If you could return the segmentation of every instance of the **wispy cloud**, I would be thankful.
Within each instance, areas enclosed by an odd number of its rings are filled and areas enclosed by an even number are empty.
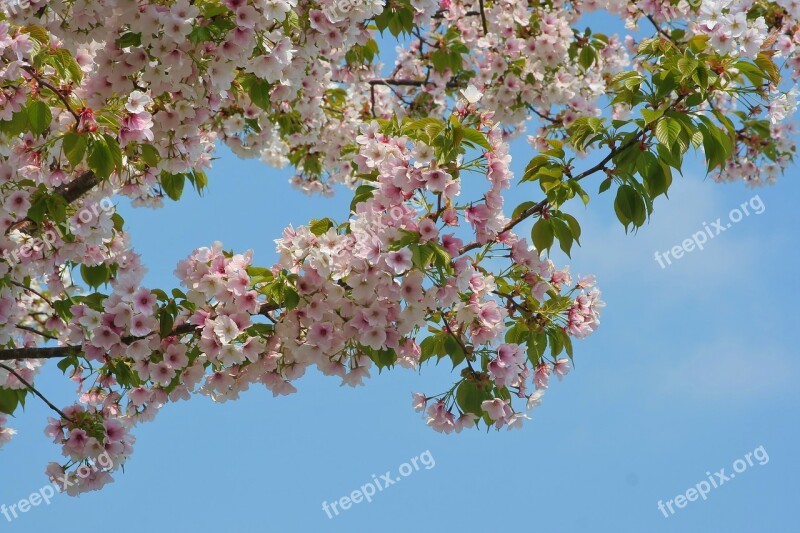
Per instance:
[[[677,359],[663,360],[663,369],[657,391],[666,395],[676,395],[690,400],[715,401],[723,402],[727,405],[749,403],[755,400],[771,397],[776,398],[794,390],[800,373],[798,362],[782,346],[766,345],[753,338],[735,338],[729,337],[698,346],[685,356]]]

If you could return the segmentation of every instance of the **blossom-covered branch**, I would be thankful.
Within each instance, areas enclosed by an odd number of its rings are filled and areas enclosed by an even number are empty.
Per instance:
[[[773,182],[794,157],[791,117],[797,106],[793,82],[800,74],[800,11],[792,1],[627,2],[370,0],[342,5],[335,0],[188,0],[64,2],[30,1],[31,6],[0,20],[0,408],[0,413],[17,414],[28,393],[44,397],[33,381],[48,358],[78,386],[75,401],[49,420],[46,431],[67,460],[47,466],[50,478],[72,480],[70,494],[102,487],[133,451],[133,429],[171,403],[204,393],[218,402],[236,398],[251,386],[266,386],[275,396],[297,392],[300,378],[311,368],[356,387],[376,368],[423,368],[430,359],[449,361],[455,381],[436,393],[414,393],[413,403],[433,429],[450,434],[476,425],[518,428],[541,401],[552,375],[563,379],[574,355],[573,343],[595,332],[603,304],[593,276],[574,276],[547,256],[556,244],[569,256],[583,231],[569,211],[575,198],[589,203],[588,176],[601,176],[598,194],[615,194],[614,212],[627,230],[643,226],[692,150],[703,156],[715,181],[743,181],[754,187]],[[126,197],[136,206],[157,208],[209,186],[206,173],[221,142],[238,155],[296,169],[291,182],[308,194],[353,194],[350,213],[321,218],[276,235],[277,262],[258,265],[253,252],[187,244],[187,257],[176,269],[179,286],[164,290],[143,285],[145,269],[110,198]],[[586,15],[602,8],[633,28],[643,21],[651,37],[621,36],[581,29]],[[533,154],[519,180],[510,171],[509,141],[526,131]],[[398,38],[397,56],[389,75],[378,51],[391,35]],[[77,480],[73,471],[107,457],[90,479]],[[461,192],[466,175],[484,185],[477,195]],[[15,435],[0,414],[0,445]],[[533,223],[529,237],[518,233],[526,220]]]

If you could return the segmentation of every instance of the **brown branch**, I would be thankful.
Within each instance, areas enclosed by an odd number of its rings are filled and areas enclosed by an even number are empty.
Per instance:
[[[93,171],[87,171],[82,174],[70,182],[57,187],[54,191],[54,195],[59,195],[69,204],[74,202],[100,183]],[[10,226],[6,232],[8,234],[15,229],[25,233],[31,234],[37,225],[34,221],[27,217]]]
[[[30,332],[51,340],[57,340],[57,337],[51,335],[40,331],[32,327],[23,325],[19,323],[16,328],[21,330]]]
[[[83,347],[79,345],[66,345],[68,346],[50,347],[24,348],[0,349],[0,361],[5,361],[23,359],[54,359],[66,357],[82,353]],[[198,331],[202,327],[187,323],[176,327],[165,337],[180,336],[192,333]],[[258,314],[268,316],[267,313],[283,308],[282,305],[266,303],[259,308]],[[132,336],[123,337],[121,341],[127,344],[147,338],[158,332],[154,332],[149,335],[140,337]]]
[[[32,293],[39,297],[49,305],[53,307],[52,302],[40,292],[34,289],[16,281],[12,280],[10,283],[14,285]]]
[[[503,298],[508,302],[523,315],[528,314],[532,314],[527,308],[527,306],[522,305],[515,301],[513,295],[507,294],[496,290],[491,292]]]
[[[445,18],[445,13],[449,11],[445,9],[443,9],[438,11],[430,18],[435,19],[440,19]],[[472,10],[464,13],[464,16],[476,16],[480,15],[480,11],[476,11]]]
[[[13,375],[31,391],[49,406],[54,411],[60,415],[64,419],[70,422],[75,423],[70,418],[65,415],[62,411],[53,404],[31,384],[12,368],[4,364],[0,363],[0,367],[6,370]]]
[[[59,347],[16,348],[0,350],[0,361],[6,361],[22,359],[53,359],[66,357],[79,354],[82,350],[82,346],[61,346]]]
[[[421,87],[432,83],[425,80],[394,79],[389,78],[384,78],[380,79],[366,80],[372,86],[378,85],[395,86],[406,86]],[[446,85],[447,88],[454,88],[462,86],[460,82],[451,80]]]
[[[58,89],[45,80],[38,76],[33,68],[28,66],[23,67],[24,70],[35,79],[38,84],[47,88],[59,97],[66,107],[66,108],[73,116],[78,123],[80,123],[80,116],[72,107],[65,95]]]
[[[675,42],[670,33],[669,33],[662,28],[651,14],[645,14],[645,16],[652,24],[659,33],[672,42],[675,43]],[[644,11],[641,12],[644,13]]]
[[[444,326],[447,331],[456,341],[460,346],[464,352],[466,361],[470,369],[474,373],[475,371],[470,360],[470,354],[460,336],[455,334],[451,328],[443,310],[439,308],[439,312],[441,313]]]
[[[550,122],[554,124],[561,125],[562,123],[561,121],[544,114],[531,105],[527,104],[526,107],[542,119]]]
[[[480,16],[484,35],[488,35],[488,25],[485,13],[484,0],[479,0]]]
[[[601,162],[571,179],[579,181],[605,168],[606,164],[617,155],[635,145],[639,140],[639,136],[637,133],[633,138],[623,145],[617,148],[612,149],[609,153]],[[511,220],[499,233],[504,233],[510,230],[523,221],[535,214],[541,214],[548,204],[546,199],[525,210],[516,217]],[[459,256],[469,251],[482,247],[481,243],[476,241],[463,246],[459,251]]]

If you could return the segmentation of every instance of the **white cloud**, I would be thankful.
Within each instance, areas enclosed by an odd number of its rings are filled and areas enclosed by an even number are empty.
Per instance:
[[[646,284],[649,296],[669,300],[682,299],[699,291],[745,281],[751,276],[757,265],[756,258],[764,253],[767,241],[757,237],[745,227],[751,218],[768,215],[768,210],[762,215],[752,214],[722,233],[707,241],[703,250],[693,250],[663,269],[655,259],[655,251],[663,253],[687,239],[721,216],[726,221],[729,212],[755,193],[740,188],[735,195],[725,194],[724,186],[688,177],[676,177],[668,199],[660,198],[657,202],[651,221],[636,234],[626,234],[622,226],[613,216],[613,194],[600,201],[594,200],[589,210],[571,209],[583,227],[582,248],[572,253],[581,271],[596,273],[600,284],[636,282]]]

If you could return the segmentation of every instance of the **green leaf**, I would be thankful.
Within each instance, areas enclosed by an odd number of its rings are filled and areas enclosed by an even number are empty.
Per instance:
[[[615,211],[620,221],[626,228],[630,225],[637,227],[642,226],[646,219],[646,209],[644,201],[638,192],[631,185],[623,185],[618,189],[615,201]]]
[[[47,30],[40,26],[33,25],[29,25],[22,28],[22,32],[29,34],[31,38],[37,41],[43,45],[48,45],[50,42],[50,36]]]
[[[556,218],[552,218],[551,221],[553,231],[555,236],[559,241],[560,247],[565,254],[570,257],[571,248],[574,240],[572,232],[567,224],[563,221]]]
[[[184,189],[186,176],[185,174],[175,174],[164,172],[161,177],[161,186],[165,194],[172,200],[177,201],[181,198]]]
[[[201,195],[208,184],[208,179],[207,175],[203,170],[193,169],[190,174],[187,174],[188,179],[192,182],[197,192]]]
[[[554,230],[550,220],[541,217],[534,225],[532,229],[531,236],[532,240],[537,251],[541,252],[546,250],[549,251],[553,244],[554,240]]]
[[[660,143],[671,149],[673,145],[677,140],[681,132],[681,126],[678,121],[670,117],[666,117],[657,123],[655,130],[656,136]]]
[[[4,133],[10,137],[15,137],[24,132],[28,131],[30,127],[29,123],[27,110],[24,108],[12,114],[11,120],[1,122],[0,127]]]
[[[116,40],[116,43],[119,48],[127,48],[133,46],[141,46],[141,33],[126,32]]]
[[[517,323],[507,330],[505,336],[505,343],[512,343],[521,344],[525,342],[528,337],[529,331],[527,327],[523,324]]]
[[[456,391],[456,401],[462,412],[475,414],[477,416],[481,416],[482,412],[481,403],[488,399],[488,388],[481,390],[475,381],[469,380],[464,380],[458,387]]]
[[[370,350],[369,356],[380,370],[384,368],[391,367],[396,362],[397,358],[396,352],[392,349],[384,349],[380,350]]]
[[[531,331],[527,339],[527,355],[532,364],[537,365],[544,354],[545,351],[548,344],[547,336],[544,332],[538,331]]]
[[[466,357],[466,354],[460,343],[451,335],[448,335],[444,342],[444,346],[447,354],[450,356],[454,369],[464,361]]]
[[[82,278],[87,285],[92,288],[98,288],[110,279],[111,272],[107,265],[103,264],[95,266],[89,266],[82,264],[80,268],[80,271]]]
[[[174,317],[164,308],[162,308],[159,313],[159,332],[161,337],[167,337],[172,333],[174,324]]]
[[[445,350],[444,343],[447,335],[441,332],[437,334],[426,338],[420,343],[421,355],[420,362],[424,362],[434,356],[442,356],[446,353]]]
[[[53,196],[48,196],[46,200],[47,214],[50,220],[59,224],[65,224],[67,220],[67,202],[63,196],[59,195],[51,195]]]
[[[77,356],[70,356],[65,358],[58,362],[57,367],[65,374],[70,367],[75,367],[79,364]]]
[[[484,135],[476,129],[472,128],[463,128],[463,135],[464,141],[468,141],[468,142],[481,147],[487,150],[491,150],[491,146]]]
[[[434,257],[434,248],[428,244],[421,245],[419,244],[410,244],[408,247],[412,254],[412,264],[421,270],[425,270],[433,259]]]
[[[353,198],[350,205],[350,211],[355,213],[357,205],[369,199],[374,195],[375,187],[368,185],[360,185],[356,190]]]
[[[88,165],[99,179],[105,179],[110,176],[114,169],[114,155],[104,139],[96,139],[91,144],[89,151]]]
[[[298,306],[300,301],[300,297],[298,293],[294,290],[290,288],[286,288],[284,292],[284,304],[287,311],[290,311],[294,309]]]
[[[778,85],[781,79],[780,70],[771,58],[770,56],[763,52],[760,52],[754,62],[760,67],[762,71],[770,80],[773,84]]]
[[[560,216],[566,221],[575,240],[580,245],[581,228],[578,222],[572,215],[565,213],[561,213]]]
[[[156,167],[160,160],[160,155],[158,150],[153,146],[149,144],[142,144],[140,147],[141,158],[148,166],[152,167]]]
[[[269,111],[271,110],[270,91],[271,93],[271,84],[264,80],[253,77],[253,80],[248,89],[248,93],[253,103],[260,108]]]
[[[525,201],[515,208],[512,214],[512,219],[515,219],[523,214],[526,210],[535,206],[538,202],[530,201]]]
[[[118,141],[112,136],[108,134],[104,134],[103,137],[104,138],[115,169],[119,172],[122,170],[123,166],[121,149]]]
[[[34,135],[38,136],[45,132],[49,127],[52,120],[52,113],[48,105],[41,101],[37,101],[30,104],[27,109],[28,119],[31,131]]]
[[[320,236],[324,234],[331,228],[335,226],[334,222],[329,218],[322,218],[324,219],[312,220],[309,224],[309,228],[312,233],[317,236]]]
[[[579,56],[579,64],[585,69],[583,70],[588,70],[594,63],[597,57],[597,53],[595,49],[591,46],[586,45],[582,47]]]
[[[19,397],[16,390],[0,388],[0,412],[11,415],[13,414],[19,402]]]
[[[86,137],[73,132],[69,132],[63,136],[62,146],[65,154],[70,164],[74,167],[80,164],[83,160],[86,152],[87,144]]]
[[[654,110],[650,109],[642,109],[641,113],[645,120],[645,126],[657,120],[663,116],[665,110],[659,109]]]
[[[37,200],[33,202],[27,213],[27,217],[33,221],[37,224],[41,223],[46,213],[47,207],[47,196],[42,196]]]
[[[80,84],[83,78],[83,72],[80,66],[67,48],[61,48],[55,51],[54,55],[62,70],[73,82]]]
[[[672,178],[671,172],[666,164],[661,162],[653,153],[649,152],[643,152],[637,160],[637,170],[643,178],[646,189],[652,199],[662,194],[666,194],[671,184]]]

